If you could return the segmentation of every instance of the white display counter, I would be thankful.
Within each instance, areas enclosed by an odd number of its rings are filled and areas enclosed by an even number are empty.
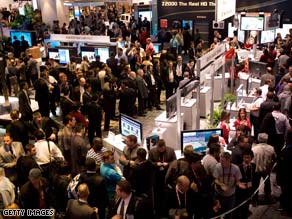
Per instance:
[[[204,117],[205,118],[210,114],[211,96],[211,87],[206,86],[202,88],[200,92],[200,117]]]
[[[240,83],[238,84],[243,84],[244,89],[246,89],[247,85],[248,82],[249,84],[248,88],[249,90],[249,91],[260,87],[260,84],[261,80],[256,78],[249,78],[250,75],[248,73],[240,72],[239,71],[238,76],[240,80]]]
[[[159,115],[159,116],[155,118],[155,126],[161,128],[166,128],[164,141],[165,140],[167,146],[174,148],[174,150],[180,150],[180,145],[177,145],[178,140],[177,131],[177,116],[175,116],[171,118],[170,119],[166,118],[166,110]],[[181,128],[183,124],[183,113],[181,113],[181,118],[182,116],[181,123]]]
[[[196,125],[196,118],[197,114],[196,105],[196,99],[188,99],[186,100],[182,100],[181,103],[181,112],[184,114],[183,119],[184,129],[186,130],[190,130],[195,129]]]
[[[222,81],[223,79],[222,74],[218,74],[220,75],[214,77],[214,101],[220,101],[222,98],[222,88],[221,86],[223,82]],[[229,89],[227,85],[229,84],[227,82],[230,77],[230,75],[227,71],[225,74],[225,78],[224,89],[226,91]],[[212,82],[211,81],[211,77],[210,75],[206,75],[205,86],[211,87]]]

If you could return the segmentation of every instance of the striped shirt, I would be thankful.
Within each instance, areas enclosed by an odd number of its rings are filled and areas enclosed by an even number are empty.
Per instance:
[[[101,150],[102,151],[96,152],[94,151],[92,147],[87,153],[86,158],[93,158],[98,166],[99,165],[100,165],[102,161],[102,158],[103,154],[107,149],[103,147]]]

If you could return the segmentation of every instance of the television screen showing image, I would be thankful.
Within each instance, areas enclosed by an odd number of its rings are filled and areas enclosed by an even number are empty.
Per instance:
[[[120,116],[120,132],[122,136],[135,135],[137,138],[138,143],[141,143],[143,138],[143,137],[142,133],[143,129],[142,123],[126,115],[122,114]]]
[[[222,137],[223,134],[223,130],[221,129],[207,129],[203,130],[194,130],[182,131],[181,134],[181,141],[182,151],[184,147],[188,145],[192,145],[194,147],[194,151],[197,152],[205,152],[207,148],[207,144],[209,139],[211,135],[215,134]]]
[[[171,27],[175,29],[181,28],[181,21],[177,20],[173,20],[171,24]]]
[[[52,48],[48,48],[48,55],[50,59],[59,60],[60,59],[59,54],[59,53],[58,49]]]
[[[191,20],[183,20],[182,23],[182,28],[186,30],[192,30],[193,28],[193,21]]]
[[[90,63],[91,62],[96,60],[95,57],[95,52],[93,51],[81,51],[81,54],[82,60],[84,56],[88,56],[87,57]]]
[[[140,11],[138,12],[139,18],[141,14],[142,18],[142,22],[143,21],[145,17],[146,17],[149,22],[152,20],[152,11]]]
[[[264,17],[252,17],[245,16],[241,17],[241,30],[260,30],[260,31],[264,29]]]
[[[109,57],[109,48],[98,48],[97,51],[97,53],[100,57],[100,61],[106,63],[106,61]]]
[[[160,51],[160,44],[153,44],[154,48],[155,54],[158,54]]]
[[[61,42],[59,41],[53,41],[49,39],[44,39],[44,43],[47,45],[49,42],[50,44],[50,48],[55,48],[61,46]]]
[[[59,63],[62,64],[66,64],[70,62],[70,54],[68,49],[59,49],[59,58],[60,56]]]
[[[238,36],[238,41],[244,43],[245,41],[245,31],[238,30],[238,34],[237,38]]]
[[[268,30],[266,31],[262,31],[261,34],[261,38],[260,43],[262,44],[274,42],[275,38],[275,30]]]
[[[267,63],[256,61],[254,61],[250,60],[249,63],[249,74],[253,77],[260,78],[261,76],[261,75],[266,73]]]
[[[32,46],[36,45],[36,32],[30,31],[17,31],[11,30],[10,32],[11,42],[13,43],[15,41],[14,37],[18,38],[17,39],[21,41],[21,37],[23,36],[24,38],[28,43],[31,48]]]

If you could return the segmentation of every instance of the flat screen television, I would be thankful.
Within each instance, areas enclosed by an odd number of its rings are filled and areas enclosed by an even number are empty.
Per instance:
[[[53,41],[49,39],[44,39],[44,43],[47,45],[49,42],[50,44],[50,48],[54,48],[59,47],[61,46],[61,42],[59,41]]]
[[[222,137],[223,135],[223,130],[221,129],[204,129],[200,130],[194,130],[182,131],[181,134],[181,148],[183,152],[184,147],[188,145],[192,145],[194,147],[194,151],[197,152],[205,152],[207,148],[207,144],[209,139],[212,134],[215,134]]]
[[[256,61],[254,61],[250,60],[249,63],[249,74],[253,76],[252,77],[260,78],[261,76],[261,75],[266,73],[267,63]]]
[[[32,31],[22,31],[14,30],[10,30],[10,35],[12,44],[15,41],[14,38],[15,37],[19,40],[21,41],[21,36],[24,36],[24,38],[28,43],[31,48],[32,46],[36,45],[36,32]]]
[[[95,48],[93,47],[82,47],[80,48],[81,50],[81,58],[83,59],[84,56],[88,56],[87,57],[90,63],[91,62],[96,60],[95,57],[96,53],[95,52]]]
[[[246,16],[242,16],[241,18],[241,22],[240,29],[243,30],[257,30],[261,31],[264,30],[264,17],[260,17]]]
[[[55,48],[48,48],[48,56],[50,59],[59,60],[60,59],[59,54],[59,50]]]
[[[69,49],[58,49],[59,53],[59,58],[60,56],[59,61],[59,63],[62,64],[66,64],[70,62],[70,56]]]
[[[188,30],[192,31],[193,27],[193,21],[191,20],[182,20],[182,27],[184,30]]]
[[[238,40],[238,41],[244,43],[245,41],[245,31],[238,30],[238,36],[237,34]]]
[[[147,21],[151,22],[152,18],[152,11],[146,10],[148,11],[139,11],[138,14],[139,18],[141,14],[142,18],[143,21],[145,16],[147,19]]]
[[[120,131],[121,135],[125,137],[129,135],[135,135],[137,138],[138,143],[141,143],[143,139],[143,128],[142,123],[124,114],[121,114],[120,117],[119,126],[120,124]]]
[[[98,48],[96,52],[96,55],[97,53],[100,57],[100,61],[106,63],[106,61],[109,57],[109,48],[107,47],[103,47],[105,48]]]
[[[154,48],[155,54],[158,54],[160,51],[160,44],[154,44],[156,43],[153,44]]]
[[[173,95],[169,97],[166,101],[166,118],[173,118],[171,117],[175,116],[177,109],[177,99],[176,94],[173,94]]]
[[[275,38],[275,30],[266,30],[268,31],[263,31],[261,32],[261,36],[260,43],[262,44],[274,42]]]

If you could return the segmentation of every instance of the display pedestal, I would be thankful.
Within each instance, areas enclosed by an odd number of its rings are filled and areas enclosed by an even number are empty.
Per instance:
[[[210,113],[210,109],[211,93],[211,87],[205,87],[201,89],[200,94],[200,117],[202,117],[206,118]]]
[[[219,76],[215,76],[214,79],[214,101],[221,101],[222,97],[222,90],[221,86],[223,82],[223,78],[221,74]],[[228,89],[228,84],[227,82],[230,77],[230,75],[229,73],[225,73],[225,79],[224,90],[227,91]],[[205,84],[206,86],[211,87],[211,79],[210,75],[206,75],[206,79]]]
[[[249,91],[260,87],[260,84],[261,80],[256,78],[249,78],[250,75],[246,73],[240,72],[239,71],[238,76],[240,80],[240,83],[238,84],[243,84],[244,90],[245,88],[245,91],[248,86]],[[249,83],[249,87],[248,85],[247,87],[247,83]]]
[[[181,111],[184,115],[183,118],[183,122],[184,126],[183,130],[191,130],[196,128],[196,118],[197,114],[196,105],[196,99],[187,99],[186,101],[182,101],[181,104]]]
[[[166,117],[166,111],[163,111],[159,116],[155,118],[155,126],[159,127],[160,128],[166,128],[165,135],[163,136],[165,136],[164,140],[165,140],[167,146],[171,147],[175,150],[180,150],[180,145],[177,145],[178,140],[177,129],[177,116],[173,116],[175,117],[169,119],[167,118]],[[181,113],[182,119],[183,117],[183,113]],[[180,120],[183,121],[183,119]],[[181,125],[182,127],[182,124]]]

